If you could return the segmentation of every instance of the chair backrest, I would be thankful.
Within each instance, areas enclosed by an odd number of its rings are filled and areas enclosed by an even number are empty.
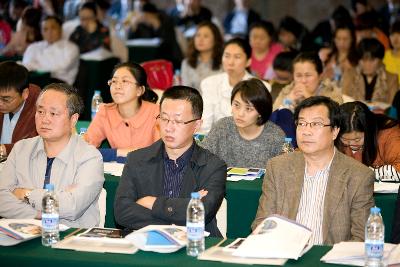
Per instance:
[[[153,60],[144,62],[140,65],[145,69],[147,76],[147,80],[150,88],[155,89],[165,90],[173,85],[173,67],[172,62],[166,60],[160,59],[162,60]]]
[[[103,228],[105,224],[106,212],[106,201],[107,193],[105,189],[103,188],[102,188],[98,201],[98,202],[100,217],[99,227]]]
[[[224,238],[226,237],[227,229],[227,200],[224,198],[218,211],[217,212],[216,216],[217,222],[217,226],[219,230]]]

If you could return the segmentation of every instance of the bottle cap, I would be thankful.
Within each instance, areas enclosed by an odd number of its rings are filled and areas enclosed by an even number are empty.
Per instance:
[[[54,191],[54,184],[46,184],[45,189],[48,191]]]
[[[370,210],[370,212],[376,214],[381,212],[379,211],[381,211],[379,207],[374,206],[374,208],[373,206]]]
[[[94,93],[96,95],[101,95],[101,91],[99,90],[95,90]]]
[[[292,142],[292,138],[288,137],[286,137],[285,140],[285,142]]]
[[[200,199],[200,193],[198,192],[192,192],[191,194],[191,198],[198,199]]]

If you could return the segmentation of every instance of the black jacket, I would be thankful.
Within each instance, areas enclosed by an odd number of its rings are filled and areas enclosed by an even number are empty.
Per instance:
[[[186,211],[190,198],[191,192],[199,191],[204,188],[209,193],[202,199],[205,209],[205,230],[210,232],[211,236],[221,236],[217,226],[215,216],[221,204],[225,194],[226,171],[227,165],[215,155],[195,144],[193,153],[184,174],[182,187],[178,198],[170,198],[163,196],[164,168],[164,164],[162,155],[164,143],[160,140],[148,147],[129,153],[117,190],[114,205],[115,218],[117,223],[127,229],[135,230],[151,224],[173,224],[185,226],[186,222]],[[137,200],[146,196],[153,196],[157,197],[152,209],[152,211],[136,203]]]

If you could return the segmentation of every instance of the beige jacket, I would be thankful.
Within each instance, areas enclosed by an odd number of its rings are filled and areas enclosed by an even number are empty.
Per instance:
[[[329,97],[340,104],[344,103],[343,102],[342,93],[340,88],[336,86],[336,84],[332,82],[328,79],[324,79],[321,83],[321,87],[317,93],[317,95],[325,96]],[[284,104],[284,101],[288,96],[293,89],[294,85],[294,81],[281,90],[273,105],[273,110],[276,110],[283,107],[291,109],[292,110],[292,112],[295,107],[295,106],[290,107]]]
[[[338,151],[336,151],[330,170],[325,196],[324,204],[323,225],[323,244],[333,244],[347,240],[364,241],[364,228],[371,208],[374,204],[373,191],[374,174],[370,169],[359,162],[345,155]],[[304,156],[301,152],[297,151],[292,153],[276,157],[272,159],[267,163],[267,167],[256,217],[252,225],[253,231],[263,219],[273,214],[277,214],[296,221],[296,218],[301,197],[304,176],[305,164]]]
[[[378,69],[378,75],[371,101],[376,102],[382,102],[392,104],[395,95],[399,88],[398,80],[397,75],[386,71],[383,65]],[[365,101],[365,85],[364,80],[359,67],[346,71],[343,75],[342,82],[342,88],[343,94],[347,95],[351,97],[355,100],[361,101]]]

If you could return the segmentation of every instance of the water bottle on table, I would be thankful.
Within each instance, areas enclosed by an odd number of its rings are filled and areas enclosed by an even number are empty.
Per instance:
[[[98,111],[99,109],[100,104],[103,103],[103,100],[101,96],[101,92],[98,90],[97,89],[94,93],[92,100],[91,107],[91,117],[92,121]]]
[[[191,199],[188,205],[187,212],[187,220],[186,224],[187,232],[187,255],[196,257],[200,254],[205,250],[204,233],[205,224],[204,219],[204,206],[201,201],[199,192],[191,192]]]
[[[60,240],[59,233],[59,204],[57,199],[54,193],[54,184],[47,184],[45,188],[47,191],[44,196],[42,202],[42,245],[46,246],[50,246],[56,243]]]
[[[371,267],[374,266],[383,266],[384,240],[384,225],[382,217],[380,213],[380,208],[376,207],[371,207],[370,214],[365,227],[365,266]]]

